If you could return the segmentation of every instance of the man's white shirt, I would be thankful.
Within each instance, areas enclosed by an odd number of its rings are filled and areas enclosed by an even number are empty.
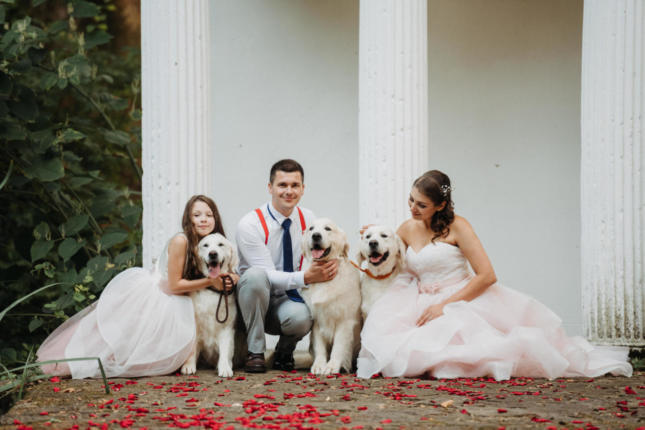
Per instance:
[[[304,287],[304,271],[299,269],[302,253],[301,247],[302,237],[302,228],[297,207],[293,210],[289,218],[292,222],[289,230],[292,242],[293,268],[299,271],[289,272],[284,272],[282,241],[283,233],[282,222],[287,218],[276,210],[270,202],[259,207],[264,217],[268,231],[268,241],[265,246],[265,233],[258,215],[254,210],[244,216],[237,225],[236,242],[240,259],[239,271],[242,275],[249,267],[264,269],[271,284],[273,294],[281,294],[288,290]],[[304,208],[300,208],[305,219],[306,226],[310,225],[315,219],[313,212]]]

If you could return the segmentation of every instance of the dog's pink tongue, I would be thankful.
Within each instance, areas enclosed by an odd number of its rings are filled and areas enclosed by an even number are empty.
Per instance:
[[[321,258],[324,253],[324,250],[320,249],[312,249],[312,257],[315,259]]]
[[[209,266],[209,278],[215,278],[219,276],[220,272],[220,265],[216,265],[218,266]]]
[[[370,262],[375,263],[379,262],[382,256],[378,255],[380,256],[370,256]]]

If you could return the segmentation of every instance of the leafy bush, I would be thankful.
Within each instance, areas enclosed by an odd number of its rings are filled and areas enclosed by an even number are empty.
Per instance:
[[[7,305],[46,284],[61,283],[34,296],[11,311],[2,322],[0,341],[0,362],[8,367],[25,362],[30,350],[66,318],[95,300],[108,281],[123,268],[140,264],[141,221],[140,182],[140,57],[138,47],[117,50],[111,43],[107,17],[116,9],[110,0],[84,1],[32,0],[29,6],[26,1],[0,0],[0,208],[0,303]]]

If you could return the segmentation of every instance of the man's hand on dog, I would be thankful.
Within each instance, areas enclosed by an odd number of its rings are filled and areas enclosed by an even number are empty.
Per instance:
[[[336,275],[338,270],[339,262],[337,259],[334,259],[329,261],[314,261],[304,275],[304,280],[305,284],[324,282],[332,280]]]

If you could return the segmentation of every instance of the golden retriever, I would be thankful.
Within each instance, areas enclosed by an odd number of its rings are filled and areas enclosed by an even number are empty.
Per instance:
[[[404,269],[406,248],[403,242],[391,228],[378,225],[372,225],[363,232],[359,246],[359,251],[357,258],[359,266],[366,260],[368,265],[361,278],[361,294],[362,298],[361,309],[363,320],[366,318],[372,306],[390,286],[393,279]]]
[[[206,288],[199,291],[195,291],[190,293],[194,308],[196,329],[196,340],[193,352],[180,369],[182,374],[195,374],[200,352],[209,364],[217,367],[219,377],[229,377],[233,375],[233,359],[235,348],[235,322],[237,314],[235,295],[231,294],[226,298],[219,292]],[[198,245],[198,252],[201,262],[201,268],[204,275],[211,278],[216,277],[221,273],[230,273],[237,267],[238,261],[237,253],[232,243],[220,234],[216,233],[208,235],[201,239]],[[219,322],[218,317],[220,321],[226,317],[224,322]]]
[[[338,258],[339,264],[337,275],[330,281],[311,284],[306,288],[302,289],[301,294],[312,314],[313,322],[310,347],[313,357],[311,372],[317,375],[339,373],[341,368],[351,372],[354,355],[357,350],[360,328],[360,306],[361,300],[359,283],[360,279],[359,273],[347,259],[349,247],[345,233],[329,219],[319,218],[311,224],[304,234],[302,243],[303,255],[310,261],[326,261]]]

